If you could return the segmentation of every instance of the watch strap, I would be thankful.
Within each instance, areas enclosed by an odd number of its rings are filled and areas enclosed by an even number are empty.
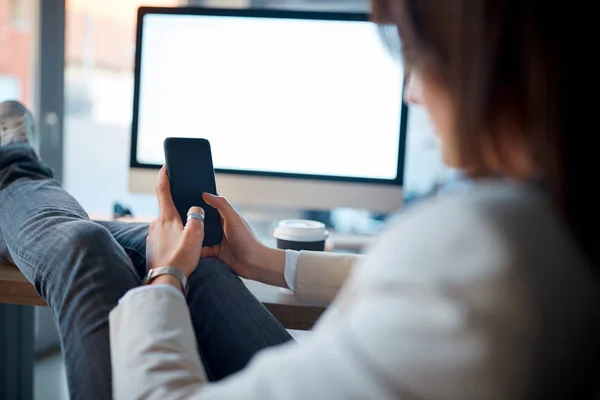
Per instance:
[[[187,278],[184,273],[180,270],[173,267],[166,266],[150,269],[146,275],[143,281],[143,285],[147,285],[151,283],[155,279],[159,276],[166,275],[170,275],[176,278],[180,281],[182,288],[183,293],[186,294],[187,292]]]

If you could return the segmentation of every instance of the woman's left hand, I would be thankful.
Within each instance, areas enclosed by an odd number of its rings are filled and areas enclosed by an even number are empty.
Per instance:
[[[159,173],[159,178],[156,190],[160,211],[159,217],[150,225],[147,241],[148,268],[156,268],[166,266],[179,268],[187,277],[194,271],[198,264],[201,254],[204,235],[204,223],[197,219],[190,219],[184,227],[171,195],[169,179],[164,166]],[[198,213],[205,215],[201,207],[192,207],[188,213]]]

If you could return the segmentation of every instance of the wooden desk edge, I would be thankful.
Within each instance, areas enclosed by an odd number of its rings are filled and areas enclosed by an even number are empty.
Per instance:
[[[286,293],[278,288],[274,288],[255,282],[245,281],[250,290],[265,307],[288,329],[309,330],[325,310],[324,308],[299,304],[291,293]],[[31,306],[47,306],[46,302],[38,295],[33,287],[15,266],[4,261],[0,261],[0,303],[4,303]]]

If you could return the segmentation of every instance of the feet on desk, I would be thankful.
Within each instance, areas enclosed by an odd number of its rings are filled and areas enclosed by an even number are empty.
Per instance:
[[[35,148],[36,139],[34,118],[30,111],[21,103],[17,101],[5,101],[0,103],[0,146],[4,146],[15,143],[28,143]]]

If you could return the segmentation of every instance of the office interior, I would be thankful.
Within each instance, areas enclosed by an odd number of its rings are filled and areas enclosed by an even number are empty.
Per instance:
[[[173,119],[184,127],[194,124],[190,109],[203,99],[185,98],[170,110],[170,121],[160,120],[160,114],[152,113],[152,96],[143,97],[157,78],[175,79],[178,73],[162,75],[164,68],[148,79],[138,78],[141,89],[136,95],[136,20],[139,6],[220,8],[363,14],[369,9],[367,0],[0,0],[0,100],[18,99],[32,109],[37,118],[41,138],[39,154],[54,169],[56,177],[83,206],[92,219],[124,218],[139,221],[152,221],[158,209],[152,188],[160,158],[162,137],[153,137],[153,124],[175,129],[169,135],[208,136],[172,125]],[[329,231],[328,250],[360,253],[384,226],[386,220],[414,200],[432,193],[452,179],[453,173],[442,166],[435,136],[424,112],[402,104],[402,77],[398,75],[399,86],[389,96],[396,96],[399,107],[389,115],[395,126],[391,136],[348,131],[354,122],[323,116],[327,129],[306,122],[319,105],[297,103],[272,114],[286,113],[289,127],[279,132],[276,145],[252,147],[257,141],[268,142],[270,137],[252,131],[238,132],[229,139],[237,144],[230,148],[216,137],[212,141],[218,185],[246,217],[264,241],[274,246],[272,231],[277,221],[292,218],[306,218],[323,222]],[[34,329],[32,338],[21,338],[24,344],[17,350],[35,354],[35,371],[30,374],[25,363],[2,378],[8,380],[19,376],[32,389],[21,398],[68,399],[57,334],[48,308],[2,305],[0,314],[15,321],[32,318]],[[326,86],[325,101],[335,102],[349,100],[348,107],[358,107],[347,94],[358,93],[357,83],[349,77],[339,93],[329,79],[331,71],[319,66],[319,53],[309,49],[315,37],[297,36],[294,43],[309,43],[303,54],[308,68],[304,76],[310,84]],[[388,161],[373,158],[373,164],[383,163],[379,170],[349,172],[353,161],[335,156],[340,150],[353,152],[354,157],[373,157],[371,149],[390,149]],[[262,89],[279,86],[268,79],[294,80],[294,74],[284,71],[276,78],[270,66],[277,55],[267,46],[264,55],[253,60],[252,67],[259,71],[264,65]],[[234,121],[242,101],[259,111],[255,94],[248,93],[247,79],[238,81],[237,109],[222,111]],[[292,158],[314,162],[314,170],[306,172],[289,163]],[[13,333],[5,323],[0,329],[4,340]],[[232,74],[242,67],[231,62],[226,71]],[[340,112],[341,106],[329,103],[330,112]],[[189,76],[183,75],[189,82],[194,80],[193,70],[188,68]],[[214,52],[207,63],[216,65]],[[134,96],[137,100],[138,116],[134,111]],[[230,155],[234,146],[238,152],[235,158]],[[211,96],[219,95],[217,83]],[[236,96],[229,86],[227,96]],[[294,142],[303,150],[294,151]],[[272,159],[264,155],[280,153]],[[188,23],[202,25],[203,20]],[[365,101],[359,107],[369,107]]]

